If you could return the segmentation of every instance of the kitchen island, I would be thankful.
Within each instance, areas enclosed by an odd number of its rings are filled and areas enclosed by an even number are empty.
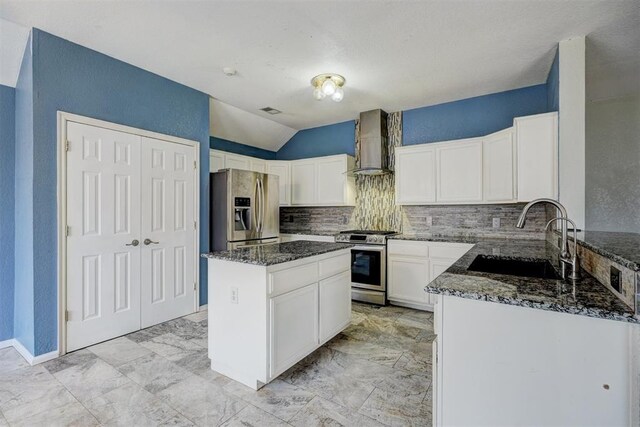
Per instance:
[[[282,243],[202,254],[208,259],[209,335],[209,356],[213,370],[257,390],[339,333],[349,325],[351,317],[351,300],[350,249],[352,245],[336,243],[304,241],[294,241]]]
[[[637,425],[640,419],[640,320],[631,308],[585,271],[576,283],[555,278],[528,277],[524,272],[501,274],[474,271],[472,265],[477,258],[531,261],[549,260],[554,267],[558,262],[558,250],[547,241],[469,238],[475,245],[443,273],[425,286],[425,291],[436,296],[434,315],[433,413],[435,426],[448,425]]]

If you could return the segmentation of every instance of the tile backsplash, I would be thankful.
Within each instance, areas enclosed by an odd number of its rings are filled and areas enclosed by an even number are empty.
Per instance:
[[[340,231],[355,227],[351,223],[354,207],[280,207],[280,233],[287,234],[336,234]]]
[[[519,229],[515,227],[525,203],[516,203],[512,204],[490,205],[439,205],[417,206],[403,206],[403,233],[410,234],[437,234],[527,239],[545,240],[545,227],[548,215],[548,211],[544,205],[535,206],[529,211],[524,229]],[[499,225],[494,227],[494,218],[499,220]]]

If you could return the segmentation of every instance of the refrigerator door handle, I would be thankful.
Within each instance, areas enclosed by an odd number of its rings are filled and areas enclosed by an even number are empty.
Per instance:
[[[259,180],[256,180],[254,187],[254,201],[252,209],[252,217],[253,223],[249,229],[258,231],[259,223],[259,210],[258,212],[259,206]]]
[[[264,185],[262,179],[259,179],[260,189],[260,218],[259,227],[259,231],[261,234],[263,230],[264,220],[265,211],[264,194]]]

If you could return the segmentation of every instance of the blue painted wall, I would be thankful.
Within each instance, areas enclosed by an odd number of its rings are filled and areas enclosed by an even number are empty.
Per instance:
[[[547,89],[545,84],[492,94],[437,105],[408,110],[403,112],[403,145],[410,145],[483,136],[512,126],[513,118],[547,112]]]
[[[33,127],[33,103],[34,99],[33,84],[33,63],[31,51],[32,39],[32,34],[28,41],[23,58],[17,83],[15,95],[15,136],[16,140],[15,151],[15,225],[14,258],[15,262],[14,273],[14,338],[33,354],[34,348],[34,289],[33,285],[34,275],[33,240],[33,209],[34,205],[33,192],[33,160],[34,150]]]
[[[56,210],[56,166],[57,110],[64,111],[143,129],[199,141],[201,181],[200,188],[200,251],[208,251],[209,137],[209,99],[208,95],[34,28],[32,32],[33,44],[33,131],[31,163],[33,174],[32,244],[24,252],[31,252],[31,268],[33,275],[17,285],[32,289],[34,315],[33,332],[34,344],[27,347],[35,356],[57,349]],[[201,304],[207,303],[205,260],[200,260]],[[22,302],[16,301],[16,308],[22,310]]]
[[[345,154],[355,155],[355,120],[298,131],[276,154],[276,159],[281,160],[292,160],[311,157],[332,155],[339,154]]]
[[[14,218],[15,202],[14,198],[15,182],[14,178],[15,158],[15,89],[0,84],[0,216],[0,341],[13,338],[14,292]]]
[[[211,136],[210,139],[210,148],[220,150],[227,152],[259,158],[267,160],[276,160],[276,152],[238,143],[228,140]]]
[[[559,49],[557,49],[553,62],[548,75],[546,83],[547,89],[547,109],[549,112],[554,111],[559,111]]]

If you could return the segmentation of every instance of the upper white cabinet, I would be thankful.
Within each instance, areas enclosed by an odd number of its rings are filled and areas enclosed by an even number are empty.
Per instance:
[[[246,170],[277,175],[279,179],[279,197],[281,206],[350,206],[355,205],[355,178],[347,175],[348,171],[355,168],[355,160],[352,156],[344,155],[336,155],[291,161],[277,160],[265,160],[211,149],[210,154],[210,172],[216,172],[222,169],[229,168]]]
[[[557,199],[558,192],[557,129],[557,112],[516,118],[513,127],[484,137],[409,146],[396,147],[396,203],[401,205],[482,203],[507,203],[519,201],[525,202],[542,197]]]
[[[304,160],[299,160],[291,162],[291,181],[292,205],[310,205],[315,203],[317,199],[316,185],[317,181],[316,162],[312,159],[308,159]]]
[[[225,168],[225,154],[222,152],[214,150],[210,150],[210,172],[213,173]]]
[[[346,155],[338,155],[300,160],[291,161],[291,204],[298,206],[349,206],[355,204],[355,179],[347,175],[347,172],[355,167],[355,161],[353,157]]]
[[[260,159],[255,158],[251,158],[249,162],[249,168],[251,171],[263,173],[267,173],[267,161]]]
[[[557,199],[558,193],[558,131],[557,112],[517,118],[514,120],[517,149],[517,200],[525,202],[542,197]]]
[[[396,204],[417,204],[432,203],[436,201],[436,160],[435,149],[425,145],[401,147],[395,149],[396,161],[395,179],[396,193]]]
[[[491,203],[496,203],[513,201],[515,198],[515,152],[513,140],[513,127],[490,135],[483,139],[483,175],[484,201]]]
[[[482,202],[483,198],[482,177],[482,141],[477,139],[458,141],[454,144],[441,144],[436,147],[436,167],[437,171],[436,190],[436,201],[443,203],[457,203]]]
[[[291,166],[289,161],[266,161],[266,173],[276,175],[279,177],[279,197],[281,206],[288,206],[291,202],[291,181],[290,176]]]

